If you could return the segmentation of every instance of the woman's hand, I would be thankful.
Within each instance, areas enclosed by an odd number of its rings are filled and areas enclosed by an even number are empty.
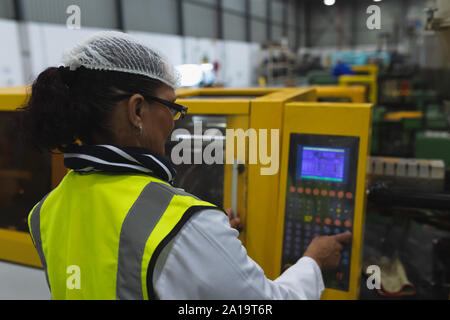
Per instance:
[[[314,238],[307,248],[307,249],[304,255],[311,258],[315,260],[319,266],[321,270],[327,270],[334,269],[338,267],[341,259],[341,252],[343,248],[343,244],[347,244],[351,241],[352,235],[349,231],[345,233],[343,233],[331,236],[323,236]]]
[[[230,226],[233,228],[234,228],[240,232],[243,228],[239,215],[239,213],[238,213],[235,215],[233,215],[231,208],[224,209],[227,214],[230,222]]]

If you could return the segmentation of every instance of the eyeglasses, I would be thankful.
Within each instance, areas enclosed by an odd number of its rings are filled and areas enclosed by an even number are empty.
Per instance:
[[[167,100],[161,99],[157,97],[145,95],[141,95],[147,100],[150,100],[155,101],[164,105],[169,108],[173,116],[174,121],[175,120],[180,120],[184,118],[187,112],[188,108],[184,106],[175,103]],[[134,94],[128,94],[124,95],[119,95],[118,98],[128,98],[132,96]]]
[[[187,112],[188,108],[179,104],[166,100],[151,96],[144,96],[145,99],[152,100],[160,103],[168,107],[172,114],[174,120],[180,120],[184,118]]]

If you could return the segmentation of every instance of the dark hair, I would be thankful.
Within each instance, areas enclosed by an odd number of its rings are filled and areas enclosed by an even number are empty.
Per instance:
[[[120,93],[139,93],[149,95],[153,95],[158,88],[162,86],[162,82],[144,76],[122,72],[93,70],[81,67],[74,71],[70,71],[68,67],[50,67],[43,71],[33,83],[31,95],[27,104],[19,110],[20,114],[21,130],[26,141],[31,143],[39,149],[49,151],[57,149],[63,152],[66,147],[75,143],[79,140],[87,144],[93,144],[93,136],[99,136],[110,142],[113,138],[113,134],[109,124],[111,114],[120,99],[118,97]]]

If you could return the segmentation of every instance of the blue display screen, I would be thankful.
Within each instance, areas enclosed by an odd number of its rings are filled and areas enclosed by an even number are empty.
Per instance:
[[[318,180],[342,183],[347,184],[348,161],[349,153],[349,148],[334,148],[298,145],[296,176],[297,179]]]

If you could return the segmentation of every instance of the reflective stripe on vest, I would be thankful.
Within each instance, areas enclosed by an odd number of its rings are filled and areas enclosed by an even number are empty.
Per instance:
[[[53,299],[153,299],[158,298],[152,287],[153,271],[158,257],[162,250],[194,213],[215,206],[200,200],[155,178],[140,175],[121,177],[98,174],[82,175],[70,171],[59,186],[34,207],[29,217],[29,225],[35,245],[44,267]],[[81,271],[81,289],[68,288],[66,284],[68,277],[66,270],[71,265],[78,265]]]
[[[42,205],[46,198],[47,198],[48,194],[32,209],[32,214],[29,215],[28,219],[28,223],[30,227],[30,232],[34,245],[36,249],[45,273],[47,284],[50,289],[50,286],[47,274],[47,267],[45,257],[43,252],[42,245],[40,230],[40,210]]]

